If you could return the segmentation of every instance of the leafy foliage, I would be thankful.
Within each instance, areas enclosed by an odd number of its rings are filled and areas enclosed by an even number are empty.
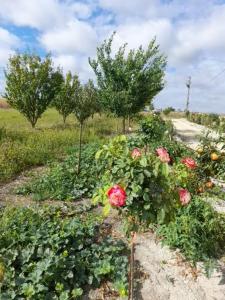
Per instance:
[[[79,151],[78,162],[77,172],[79,173],[81,168],[81,159],[82,143],[83,127],[85,120],[95,113],[97,98],[97,92],[92,81],[90,80],[89,79],[88,83],[83,86],[80,87],[80,90],[77,96],[74,100],[75,100],[74,112],[77,119],[80,125],[79,147]]]
[[[102,281],[109,280],[113,283],[115,288],[123,295],[127,289],[127,268],[126,245],[120,240],[114,240],[109,236],[107,237],[101,236],[101,232],[100,219],[92,215],[73,215],[73,212],[67,208],[45,208],[41,209],[25,208],[10,208],[0,212],[1,223],[0,234],[0,271],[1,275],[0,291],[2,299],[58,299],[62,300],[79,298],[83,292],[83,288],[88,285],[94,287],[98,287]]]
[[[166,116],[170,114],[170,113],[175,111],[176,110],[172,107],[170,106],[166,108],[163,110],[164,115],[166,115]]]
[[[83,166],[79,174],[77,174],[77,167],[78,161],[77,148],[75,148],[67,158],[61,163],[56,163],[51,166],[49,172],[41,177],[36,179],[30,183],[18,189],[17,193],[24,194],[28,194],[32,193],[34,199],[39,200],[49,199],[58,200],[64,200],[69,201],[83,198],[84,197],[91,197],[92,193],[95,188],[103,166],[95,162],[95,154],[98,148],[99,148],[99,144],[89,144],[83,149],[82,156]]]
[[[164,243],[174,248],[179,248],[186,257],[194,263],[201,261],[209,262],[212,259],[218,258],[225,249],[225,218],[214,211],[210,204],[207,203],[198,197],[195,197],[187,207],[182,207],[177,210],[175,219],[168,224],[160,227],[158,232],[160,236],[164,237]]]
[[[66,77],[62,83],[60,87],[59,93],[56,96],[54,101],[54,105],[59,113],[62,115],[64,124],[65,124],[66,120],[66,119],[70,113],[71,114],[75,110],[76,106],[76,98],[78,97],[80,90],[80,83],[77,75],[73,76],[72,76],[71,72],[66,73]]]
[[[101,46],[97,48],[97,59],[88,60],[96,75],[99,89],[99,94],[103,109],[111,112],[114,116],[126,118],[138,112],[143,109],[146,103],[151,104],[153,97],[164,87],[164,70],[166,63],[166,59],[159,51],[159,46],[155,44],[155,40],[151,41],[146,51],[141,47],[136,50],[130,50],[127,55],[125,54],[126,50],[126,44],[120,47],[115,56],[112,56],[112,50],[113,34],[110,39],[105,41]]]
[[[202,179],[206,179],[210,177],[211,176],[223,179],[225,179],[225,155],[221,150],[225,149],[225,138],[221,135],[215,138],[213,138],[210,134],[210,132],[207,132],[206,135],[201,138],[199,147],[197,151],[198,153],[198,162],[200,166],[199,171],[199,175]],[[212,160],[212,154],[216,154],[217,158],[216,160]]]
[[[164,136],[168,133],[167,130],[166,122],[162,120],[162,118],[158,115],[153,114],[145,118],[140,123],[140,134],[143,136],[141,137],[146,144],[159,140],[161,141]]]
[[[48,106],[58,92],[63,79],[60,69],[56,71],[53,69],[51,57],[47,56],[43,61],[39,56],[25,53],[23,54],[16,54],[9,59],[8,67],[5,73],[6,80],[5,97],[8,103],[14,108],[20,111],[27,119],[31,123],[32,127],[35,127],[36,123]]]

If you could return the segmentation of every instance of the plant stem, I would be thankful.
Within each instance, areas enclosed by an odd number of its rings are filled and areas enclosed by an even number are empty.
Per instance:
[[[78,163],[77,172],[79,175],[80,171],[81,163],[81,158],[82,144],[82,140],[83,126],[83,122],[80,123],[80,127],[79,142],[79,148]]]
[[[124,135],[125,133],[125,117],[123,117],[122,122],[122,128]]]

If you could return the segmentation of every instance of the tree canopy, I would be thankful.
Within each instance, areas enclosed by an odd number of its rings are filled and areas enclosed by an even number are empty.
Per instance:
[[[43,60],[38,55],[25,53],[23,54],[16,54],[9,58],[9,62],[5,74],[6,80],[5,97],[8,103],[13,107],[21,112],[27,119],[31,123],[32,127],[35,127],[36,123],[48,106],[58,92],[63,79],[63,77],[60,69],[54,70],[51,58],[48,54]]]
[[[56,96],[54,101],[54,105],[59,113],[62,115],[64,124],[65,124],[67,116],[75,111],[77,103],[77,99],[79,96],[80,88],[81,88],[79,79],[77,75],[72,76],[71,72],[68,72],[65,77],[60,87],[60,91],[59,92]]]
[[[166,64],[166,59],[164,55],[160,53],[159,48],[154,39],[150,42],[146,50],[141,46],[136,50],[130,50],[126,53],[127,44],[125,44],[119,48],[115,55],[112,54],[112,45],[114,33],[109,40],[105,40],[101,46],[97,48],[97,59],[89,59],[89,63],[95,72],[99,89],[99,94],[102,105],[106,110],[111,112],[114,116],[126,118],[140,111],[146,104],[150,105],[155,95],[161,91],[164,86],[164,71]]]

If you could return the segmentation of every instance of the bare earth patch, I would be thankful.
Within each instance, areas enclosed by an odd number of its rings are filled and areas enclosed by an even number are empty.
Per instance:
[[[42,174],[46,171],[46,167],[37,167],[27,171],[23,172],[22,174],[18,176],[12,181],[8,183],[0,185],[0,206],[11,205],[29,205],[35,202],[31,201],[31,197],[27,196],[16,195],[15,193],[15,189],[23,185],[29,181],[31,180],[31,176],[34,176],[38,174]]]
[[[136,266],[144,276],[140,278],[137,284],[135,294],[135,300],[214,300],[225,300],[225,265],[221,263],[219,270],[215,271],[209,279],[204,275],[200,267],[196,270],[192,268],[188,263],[183,260],[178,251],[172,251],[167,247],[162,247],[160,243],[156,240],[155,235],[151,233],[139,235],[137,237],[135,254]]]

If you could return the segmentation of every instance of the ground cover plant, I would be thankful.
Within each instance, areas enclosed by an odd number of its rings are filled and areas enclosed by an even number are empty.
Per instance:
[[[99,143],[90,143],[83,146],[82,157],[82,167],[79,173],[77,173],[77,168],[79,156],[78,151],[78,147],[71,149],[70,153],[63,162],[58,162],[54,163],[49,166],[49,171],[41,177],[33,180],[26,185],[18,189],[16,193],[23,194],[32,194],[35,200],[43,200],[47,199],[71,201],[91,197],[94,190],[95,189],[103,168],[104,168],[104,163],[100,164],[95,161],[95,154],[100,147]]]
[[[108,281],[112,283],[114,289],[122,296],[126,295],[127,291],[127,268],[128,262],[126,253],[127,249],[126,244],[122,241],[111,237],[110,234],[105,235],[103,230],[101,234],[101,225],[102,219],[93,214],[77,214],[71,209],[65,207],[61,208],[46,207],[40,208],[35,207],[33,208],[15,208],[1,209],[0,214],[1,225],[0,232],[0,287],[1,299],[59,299],[63,300],[80,298],[86,288],[91,286],[92,288],[99,287],[103,282]]]

